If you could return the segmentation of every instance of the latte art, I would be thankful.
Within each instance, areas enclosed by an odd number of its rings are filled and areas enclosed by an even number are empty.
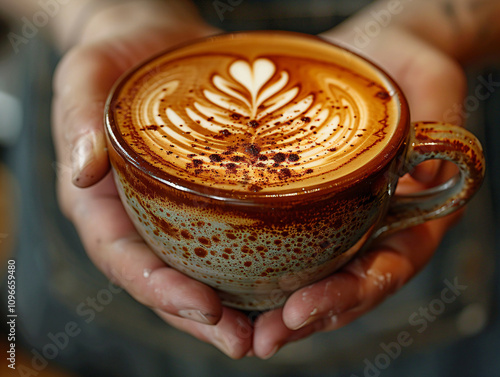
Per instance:
[[[394,131],[389,125],[398,123],[391,118],[399,116],[393,94],[384,84],[378,81],[376,72],[368,71],[365,77],[343,65],[293,53],[273,54],[273,45],[251,45],[249,56],[217,50],[217,45],[212,51],[188,51],[169,58],[167,54],[136,72],[121,89],[117,100],[111,109],[124,139],[145,161],[171,176],[212,187],[237,191],[262,192],[303,189],[345,176],[381,152]]]

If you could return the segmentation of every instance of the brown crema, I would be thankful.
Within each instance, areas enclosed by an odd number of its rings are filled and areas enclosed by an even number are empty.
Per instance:
[[[281,193],[296,190],[307,190],[344,177],[364,167],[370,161],[388,153],[387,146],[394,134],[399,119],[398,92],[376,68],[354,55],[316,38],[295,38],[291,33],[260,34],[217,36],[209,42],[191,44],[161,55],[131,73],[116,90],[114,99],[109,105],[109,121],[119,130],[120,144],[127,145],[128,153],[146,170],[192,184],[237,192]]]

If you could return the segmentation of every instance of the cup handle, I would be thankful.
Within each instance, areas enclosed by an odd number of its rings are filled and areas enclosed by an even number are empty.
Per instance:
[[[479,189],[484,178],[485,162],[483,151],[480,143],[475,136],[463,128],[452,124],[433,122],[417,122],[412,124],[412,130],[405,159],[400,170],[400,175],[410,172],[421,162],[432,159],[440,159],[453,162],[458,168],[459,173],[448,181],[436,187],[412,194],[404,195],[394,195],[389,204],[388,211],[380,227],[374,232],[374,238],[387,235],[399,230],[420,224],[426,221],[444,216],[453,212],[464,206]]]

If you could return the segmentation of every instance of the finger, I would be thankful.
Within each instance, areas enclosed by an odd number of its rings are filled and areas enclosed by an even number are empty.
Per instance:
[[[78,191],[78,195],[73,195],[70,217],[78,231],[89,256],[96,266],[110,279],[127,290],[136,300],[150,307],[159,309],[172,314],[204,323],[215,324],[220,318],[222,309],[219,298],[211,288],[169,267],[153,253],[136,232],[117,195],[113,193],[114,185],[110,174],[106,179],[91,188],[79,189],[70,185],[69,190]]]
[[[430,184],[436,179],[441,168],[442,162],[438,160],[429,160],[418,164],[412,172],[410,172],[411,176],[417,181],[424,184]]]
[[[456,221],[460,214],[456,214],[401,232],[381,241],[365,255],[356,259],[339,272],[317,283],[302,289],[291,296],[283,309],[283,319],[278,310],[263,314],[258,319],[255,326],[254,347],[255,356],[268,359],[287,343],[301,339],[319,331],[330,331],[344,326],[370,310],[396,291],[428,262],[446,230]]]
[[[435,187],[446,182],[454,176],[458,174],[458,167],[453,163],[448,161],[438,160],[428,160],[416,166],[414,170],[400,178],[397,185],[396,194],[405,194],[414,193]]]
[[[137,235],[133,234],[129,237],[121,239],[109,245],[103,257],[94,259],[96,264],[101,265],[103,269],[109,271],[107,275],[126,290],[138,301],[147,306],[158,309],[164,312],[205,324],[215,324],[219,321],[221,314],[221,308],[218,298],[215,293],[203,284],[190,278],[183,274],[167,266],[155,256],[145,243]]]
[[[268,359],[278,352],[284,346],[289,343],[297,341],[306,337],[317,331],[315,323],[309,326],[306,326],[298,330],[290,330],[283,322],[282,314],[283,310],[281,308],[261,314],[256,320],[254,328],[253,351],[254,356],[264,359]]]
[[[225,354],[234,359],[239,359],[251,352],[253,330],[249,319],[242,313],[236,310],[225,307],[221,319],[217,324],[212,326],[191,322],[168,314],[160,311],[155,311],[159,316],[167,322],[178,329],[186,332],[205,342],[212,344]]]
[[[347,272],[339,272],[317,283],[304,288],[293,294],[288,300],[284,308],[284,322],[289,329],[296,330],[302,328],[318,319],[326,316],[330,317],[351,309],[359,305],[362,299],[358,278],[352,274]]]
[[[287,300],[283,310],[283,318],[285,325],[291,329],[300,329],[310,324],[319,322],[318,328],[325,330],[333,330],[346,324],[370,310],[395,292],[421,269],[428,262],[439,243],[444,233],[457,216],[455,215],[427,223],[398,233],[377,243],[365,254],[359,256],[337,273],[317,283],[296,292]]]
[[[343,320],[345,313],[356,313],[360,315],[368,311],[402,286],[414,273],[414,269],[407,259],[391,250],[377,250],[359,258],[347,269],[307,288],[301,290],[290,297],[284,308],[284,323],[291,329],[301,329],[310,324],[320,322],[323,330],[331,330],[339,327],[339,319]]]

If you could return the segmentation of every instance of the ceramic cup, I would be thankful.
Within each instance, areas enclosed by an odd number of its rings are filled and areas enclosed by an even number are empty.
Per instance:
[[[264,310],[281,306],[292,292],[332,274],[375,238],[446,215],[462,207],[480,187],[484,173],[484,159],[480,143],[471,133],[458,126],[436,122],[411,123],[407,101],[395,82],[378,67],[350,51],[317,38],[293,33],[267,32],[249,32],[221,35],[178,47],[154,57],[125,75],[114,88],[108,100],[105,119],[110,159],[116,184],[125,209],[139,232],[152,250],[170,266],[214,288],[225,305],[246,310]],[[207,179],[189,179],[182,167],[172,174],[162,168],[161,155],[153,153],[154,159],[148,159],[138,140],[146,140],[134,125],[133,113],[138,105],[134,100],[144,85],[170,83],[169,70],[182,69],[182,64],[169,67],[170,61],[189,55],[189,64],[197,61],[191,57],[210,53],[211,59],[218,59],[217,52],[224,50],[224,58],[215,68],[233,74],[234,83],[226,86],[241,94],[244,81],[224,66],[235,59],[247,59],[245,53],[259,45],[258,54],[272,63],[277,53],[275,75],[269,75],[269,88],[281,79],[277,75],[283,66],[292,82],[295,66],[306,67],[303,63],[286,68],[287,59],[302,59],[306,49],[322,49],[314,58],[313,64],[326,64],[326,69],[338,69],[356,79],[361,66],[376,76],[366,88],[378,85],[376,96],[366,97],[358,107],[370,109],[373,103],[391,103],[391,116],[385,117],[383,126],[391,130],[389,136],[381,140],[377,154],[358,161],[356,166],[339,176],[337,167],[330,172],[322,172],[315,184],[308,176],[288,172],[291,168],[305,173],[314,169],[299,170],[301,160],[295,163],[279,161],[276,153],[264,156],[264,141],[258,158],[265,161],[275,158],[264,173],[274,177],[284,171],[296,181],[289,187],[276,177],[276,185],[229,188],[224,185],[224,179],[230,180],[229,165],[224,165],[227,174],[219,174],[217,185]],[[440,159],[453,162],[459,168],[457,176],[441,186],[411,195],[395,195],[398,179],[424,160]],[[174,118],[166,111],[161,124],[140,126],[152,135],[163,130],[166,139],[175,128]],[[248,163],[240,169],[256,169],[256,158],[246,143],[239,159]],[[369,133],[352,135],[362,140],[384,131],[369,132],[369,125],[360,129]],[[199,152],[200,163],[208,167],[213,156]],[[300,94],[308,77],[302,71],[297,86]],[[205,85],[203,78],[189,81],[189,86]],[[293,124],[316,121],[304,115]],[[219,159],[209,169],[220,169],[224,162]],[[211,90],[225,90],[223,86],[212,85]],[[219,102],[218,110],[221,115],[226,109]],[[319,90],[313,99],[325,98]],[[188,135],[179,133],[179,144]],[[318,169],[329,164],[316,162]],[[224,78],[228,83],[232,78],[228,73]],[[352,122],[363,121],[353,115]],[[257,69],[250,61],[246,67]],[[167,104],[172,97],[162,97]],[[126,138],[136,136],[134,143]]]

